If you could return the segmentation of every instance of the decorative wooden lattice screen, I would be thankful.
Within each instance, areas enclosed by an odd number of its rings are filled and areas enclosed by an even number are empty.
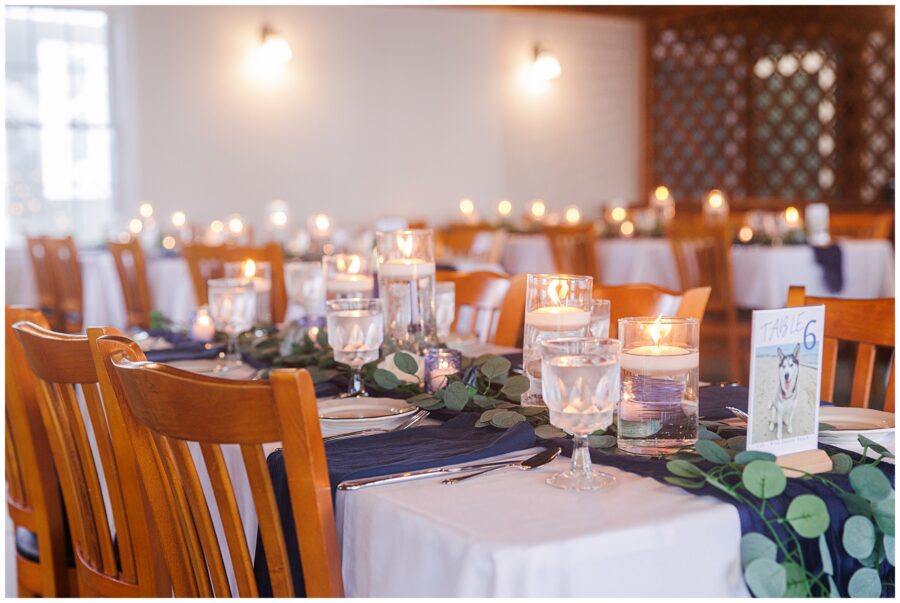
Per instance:
[[[651,20],[648,25],[650,135],[648,187],[665,183],[678,199],[699,199],[712,188],[723,189],[732,199],[765,198],[867,202],[882,199],[894,169],[894,48],[892,7],[812,9],[753,7],[694,16]]]

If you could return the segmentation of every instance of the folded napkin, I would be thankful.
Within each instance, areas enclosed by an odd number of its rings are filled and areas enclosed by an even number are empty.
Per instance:
[[[470,462],[534,447],[535,435],[532,426],[527,422],[519,423],[507,430],[499,430],[491,427],[474,428],[478,413],[464,413],[438,426],[428,426],[359,438],[337,440],[326,443],[326,454],[333,495],[340,481]],[[268,456],[268,465],[278,503],[296,595],[306,596],[295,528],[291,509],[284,462],[281,449]],[[254,566],[260,597],[272,596],[264,550],[258,536]]]
[[[148,351],[145,354],[148,359],[155,362],[171,362],[181,360],[203,359],[214,358],[221,352],[221,346],[217,345],[207,349],[205,342],[198,341],[185,334],[161,330],[150,330],[149,335],[155,337],[161,337],[174,346],[168,349]]]
[[[812,247],[816,263],[818,263],[823,271],[823,281],[830,292],[837,293],[843,289],[844,281],[843,272],[842,251],[840,246],[836,244],[828,246],[814,246]]]

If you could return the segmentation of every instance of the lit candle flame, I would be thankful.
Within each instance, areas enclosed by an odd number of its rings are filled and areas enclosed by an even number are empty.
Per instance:
[[[548,295],[554,304],[555,305],[560,305],[561,299],[567,297],[569,288],[567,282],[564,280],[556,279],[552,279],[548,285]]]
[[[347,268],[347,272],[353,274],[358,274],[361,269],[361,261],[359,255],[353,255]]]
[[[248,259],[244,262],[242,271],[245,278],[251,278],[255,276],[256,270],[256,265],[253,259]]]
[[[655,345],[659,346],[661,341],[671,330],[671,325],[662,323],[662,314],[660,314],[654,322],[648,327],[648,331]]]
[[[413,239],[412,235],[405,235],[399,234],[397,239],[399,248],[404,257],[408,258],[412,256],[413,243]]]

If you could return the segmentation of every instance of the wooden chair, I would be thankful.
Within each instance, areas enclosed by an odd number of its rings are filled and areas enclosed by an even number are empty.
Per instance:
[[[522,347],[524,334],[524,324],[527,274],[520,274],[509,278],[509,285],[501,306],[496,329],[494,333],[492,343],[499,346],[516,347]]]
[[[58,298],[51,259],[51,252],[47,244],[47,237],[27,237],[26,241],[37,291],[40,310],[53,328],[62,329],[61,318],[58,314],[57,308]]]
[[[744,353],[741,342],[749,336],[749,325],[741,324],[738,319],[738,312],[733,290],[733,276],[731,254],[731,231],[727,225],[709,226],[686,220],[673,223],[669,231],[669,238],[678,270],[682,290],[698,287],[710,287],[711,291],[708,300],[706,317],[704,321],[704,335],[726,339],[730,380],[739,381],[745,371]]]
[[[224,263],[242,261],[250,258],[256,262],[269,262],[272,271],[271,308],[273,322],[278,323],[283,322],[287,306],[287,298],[284,276],[284,256],[281,247],[276,243],[270,243],[260,247],[250,247],[229,245],[213,246],[194,244],[184,246],[183,254],[191,275],[198,304],[208,304],[207,280],[214,278],[221,278],[224,274]]]
[[[20,321],[30,321],[46,328],[49,324],[37,309],[6,306],[6,471],[8,512],[14,526],[16,576],[18,583],[18,596],[65,597],[78,595],[75,570],[69,568],[70,542],[64,519],[58,479],[37,399],[36,383],[27,365],[22,348],[13,334],[12,325]]]
[[[593,290],[593,299],[610,299],[610,338],[617,338],[618,320],[624,317],[649,316],[673,313],[681,301],[681,294],[650,284],[633,284],[612,286],[595,284]]]
[[[582,225],[569,225],[545,226],[544,232],[550,247],[555,267],[557,273],[577,275],[592,276],[596,284],[602,280],[597,264],[596,249],[597,234],[595,225],[591,223]]]
[[[503,302],[509,287],[509,277],[493,272],[462,272],[440,271],[438,280],[442,282],[453,282],[455,286],[455,318],[451,328],[457,333],[474,333],[482,344],[493,339]]]
[[[57,301],[56,309],[60,320],[60,330],[67,333],[81,333],[83,324],[83,295],[81,267],[78,257],[77,247],[72,236],[59,239],[45,238],[46,247],[49,253],[52,274],[56,285]]]
[[[238,444],[249,481],[274,595],[286,598],[295,595],[278,506],[262,445],[271,442],[282,442],[287,481],[299,545],[307,594],[311,597],[342,596],[341,561],[334,520],[331,493],[312,380],[306,370],[273,370],[270,383],[217,379],[143,361],[143,354],[133,342],[121,337],[100,337],[95,345],[118,399],[135,447],[156,522],[161,528],[161,544],[169,567],[176,596],[206,597],[232,595],[209,507],[187,442],[197,442],[213,489],[239,596],[259,597],[249,550],[222,448],[223,444]]]
[[[486,263],[499,263],[501,258],[506,238],[506,232],[487,225],[477,225],[455,224],[440,230],[436,231],[436,256],[441,259],[464,258],[474,261],[480,261]]]
[[[127,324],[129,328],[149,329],[152,305],[146,267],[145,257],[139,240],[134,238],[124,243],[111,241],[106,244],[113,257],[121,286],[127,314]]]
[[[853,373],[850,406],[864,408],[870,407],[876,352],[876,347],[895,348],[895,298],[871,299],[844,299],[806,296],[804,287],[791,286],[788,295],[788,305],[792,307],[825,304],[825,317],[821,375],[821,399],[834,402],[835,379],[837,370],[838,342],[848,342],[858,345]],[[895,357],[891,359],[883,407],[885,411],[894,412]]]
[[[93,328],[89,336],[56,333],[30,322],[20,322],[12,326],[38,385],[38,400],[51,451],[59,477],[74,549],[80,597],[106,597],[169,596],[171,590],[162,564],[160,547],[147,512],[132,445],[116,407],[101,395],[89,338],[113,331]],[[111,517],[107,513],[104,490],[108,498]]]
[[[894,212],[881,212],[877,213],[867,212],[838,212],[830,215],[829,220],[829,233],[834,237],[845,237],[859,239],[890,239],[893,232]]]
[[[700,323],[702,329],[703,321],[711,292],[711,287],[697,287],[684,291],[681,295],[681,301],[675,315],[679,317],[694,318]]]

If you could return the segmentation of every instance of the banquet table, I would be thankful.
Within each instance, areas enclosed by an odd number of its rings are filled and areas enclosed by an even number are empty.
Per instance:
[[[889,240],[864,240],[847,239],[838,241],[843,254],[844,287],[836,294],[825,287],[822,269],[816,262],[812,248],[806,245],[765,246],[761,245],[735,245],[732,249],[734,292],[738,306],[745,309],[766,309],[786,306],[788,288],[792,285],[805,285],[808,295],[854,298],[894,297],[894,252]],[[605,284],[649,283],[677,291],[681,289],[677,268],[668,240],[661,238],[635,238],[631,239],[600,239],[596,246],[598,268]],[[547,240],[542,235],[513,235],[508,238],[501,264],[510,275],[525,272],[554,272],[554,265]]]

